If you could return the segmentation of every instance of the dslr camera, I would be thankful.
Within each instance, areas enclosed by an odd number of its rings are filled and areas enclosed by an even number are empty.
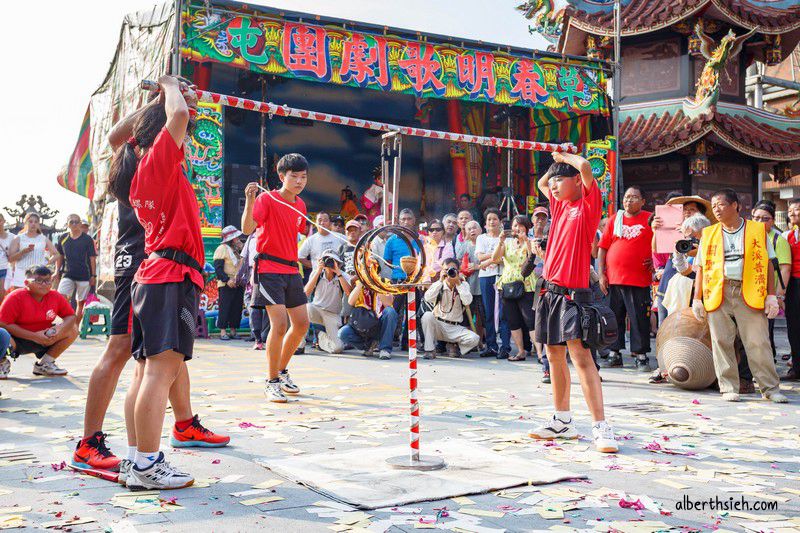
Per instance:
[[[446,275],[451,278],[457,278],[459,273],[457,268],[450,266],[446,271]]]
[[[675,245],[676,252],[683,254],[687,254],[698,247],[699,243],[699,239],[693,237],[691,238],[678,240]]]
[[[548,240],[545,236],[545,238],[537,239],[535,241],[543,251],[547,251],[546,250]]]
[[[336,265],[336,262],[334,258],[330,257],[326,257],[323,261],[323,266],[329,268],[333,269]]]

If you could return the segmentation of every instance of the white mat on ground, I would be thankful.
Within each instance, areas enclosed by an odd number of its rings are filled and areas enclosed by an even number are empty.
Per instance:
[[[254,460],[259,464],[286,478],[314,489],[334,499],[365,509],[399,506],[415,502],[445,499],[464,495],[475,494],[527,484],[546,484],[585,476],[555,467],[544,461],[532,461],[497,453],[471,442],[453,439],[422,443],[426,453],[444,458],[446,465],[444,469],[426,472],[392,469],[386,462],[387,458],[407,454],[409,449],[408,445],[386,448],[355,449],[345,452],[274,458],[265,457]]]

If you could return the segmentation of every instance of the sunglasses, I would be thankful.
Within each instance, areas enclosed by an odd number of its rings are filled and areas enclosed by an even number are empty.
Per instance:
[[[436,232],[440,231],[444,231],[444,228],[442,227],[432,227],[431,226],[430,231]]]
[[[77,225],[81,223],[79,220],[71,220],[67,223],[70,225]]]

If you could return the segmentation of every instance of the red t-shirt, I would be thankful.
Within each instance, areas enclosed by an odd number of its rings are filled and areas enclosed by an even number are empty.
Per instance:
[[[549,236],[543,277],[550,282],[570,289],[588,288],[592,245],[600,222],[602,202],[599,188],[594,181],[589,188],[581,185],[582,197],[574,201],[556,200],[548,190],[548,195],[552,216],[551,228]]]
[[[611,285],[622,285],[638,287],[646,287],[652,284],[652,272],[650,268],[644,265],[644,261],[652,258],[652,243],[653,233],[649,222],[650,212],[642,210],[634,217],[623,216],[622,236],[618,237],[613,234],[616,217],[619,213],[612,215],[599,242],[599,247],[607,250],[606,259],[606,274]]]
[[[66,318],[75,314],[73,309],[65,297],[53,289],[43,297],[41,301],[37,301],[28,289],[18,289],[6,296],[0,307],[0,322],[7,324],[14,324],[27,330],[36,332],[45,330],[51,327],[56,317]]]
[[[198,204],[193,187],[186,176],[183,167],[184,154],[182,146],[177,146],[165,126],[157,136],[152,146],[139,163],[131,185],[130,202],[140,223],[145,231],[145,251],[149,256],[151,252],[167,248],[179,249],[194,258],[201,266],[205,264],[204,250],[200,228],[200,217]],[[139,267],[134,278],[137,283],[152,284],[183,281],[186,275],[202,290],[204,283],[203,277],[197,270],[164,258],[144,259]]]
[[[256,249],[258,253],[264,253],[290,261],[298,262],[298,233],[306,233],[306,221],[304,217],[307,212],[305,204],[301,198],[297,196],[293,203],[286,201],[277,190],[262,193],[256,198],[253,210],[253,218],[261,231],[257,235]],[[266,260],[259,260],[258,273],[294,274],[299,272],[298,268]]]

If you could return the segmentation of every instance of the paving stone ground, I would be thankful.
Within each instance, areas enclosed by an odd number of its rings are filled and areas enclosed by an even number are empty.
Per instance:
[[[370,510],[367,517],[321,506],[328,499],[287,479],[261,495],[231,496],[278,477],[253,459],[273,455],[319,453],[407,443],[407,360],[401,352],[388,362],[352,353],[333,357],[312,351],[293,360],[292,375],[303,391],[298,400],[282,406],[266,403],[263,392],[264,352],[255,352],[243,341],[198,340],[191,366],[193,407],[207,427],[231,434],[231,447],[212,450],[172,450],[163,442],[171,461],[195,475],[199,486],[142,497],[135,506],[122,487],[62,469],[80,435],[88,377],[105,344],[101,337],[79,341],[60,361],[70,372],[66,378],[44,378],[31,375],[32,358],[24,356],[14,363],[10,377],[0,385],[0,528],[19,525],[39,530],[51,525],[76,531],[410,531],[420,528],[467,531],[599,530],[652,531],[676,528],[703,530],[800,530],[800,415],[799,384],[782,386],[793,403],[778,406],[751,394],[738,404],[724,403],[716,391],[686,392],[669,385],[648,385],[647,374],[635,372],[631,358],[625,357],[626,369],[602,370],[608,417],[623,440],[619,455],[598,455],[587,438],[561,445],[544,445],[526,437],[528,429],[551,414],[549,386],[541,384],[541,366],[529,360],[519,363],[475,358],[420,361],[420,393],[422,408],[422,444],[447,437],[471,440],[501,454],[551,463],[588,479],[529,489],[470,496],[468,500],[448,500],[408,505],[415,514]],[[682,511],[675,507],[685,496],[691,500],[741,498],[751,505],[774,502],[778,509],[767,511]],[[121,403],[133,369],[127,366],[105,424],[112,450],[123,455],[126,445]],[[577,382],[573,382],[573,411],[579,431],[588,435],[591,424]],[[269,503],[242,505],[241,501],[264,496],[283,498]],[[116,493],[135,508],[133,512],[112,504]],[[779,354],[787,351],[785,332],[778,330]],[[71,526],[64,523],[77,517],[95,521]],[[22,452],[31,452],[36,459],[25,461]],[[165,438],[172,419],[168,412]]]

